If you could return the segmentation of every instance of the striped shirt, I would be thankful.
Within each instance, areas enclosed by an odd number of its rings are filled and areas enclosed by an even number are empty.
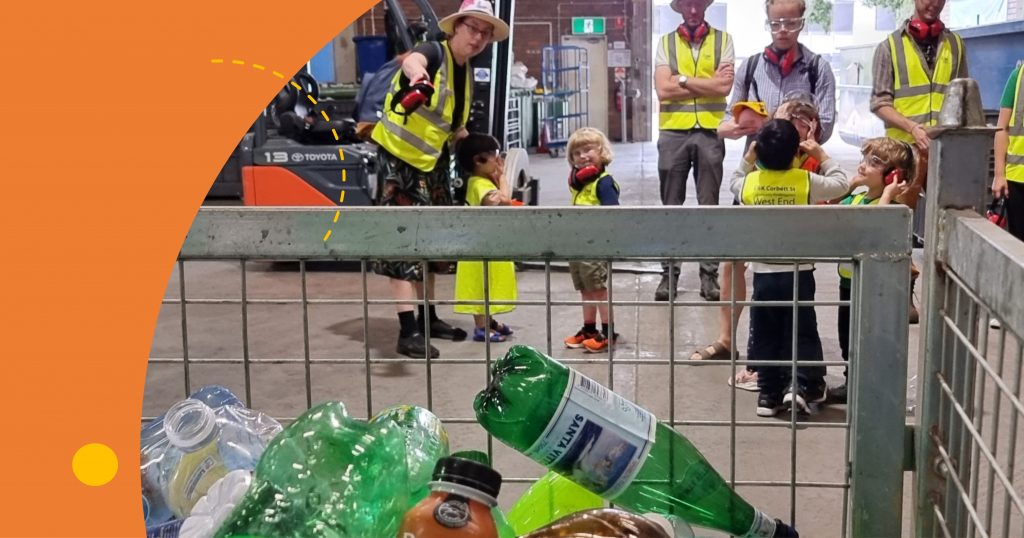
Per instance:
[[[809,59],[817,55],[802,45],[798,45],[800,49],[800,56],[788,76],[783,77],[779,67],[762,58],[759,59],[753,75],[757,90],[757,95],[752,95],[755,87],[747,82],[747,62],[761,55],[748,57],[735,71],[734,85],[729,106],[726,113],[726,120],[731,119],[731,110],[735,103],[745,101],[761,101],[765,103],[770,117],[774,114],[776,108],[781,104],[784,97],[795,92],[811,93],[810,79],[808,73]],[[819,142],[823,144],[831,137],[836,117],[836,93],[835,80],[830,64],[820,57],[817,62],[818,74],[814,96],[818,110],[821,127],[821,138]]]

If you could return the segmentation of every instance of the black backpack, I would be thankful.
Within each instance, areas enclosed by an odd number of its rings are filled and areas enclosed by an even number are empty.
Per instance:
[[[756,82],[754,78],[754,74],[762,55],[760,53],[748,59],[746,63],[746,68],[747,96],[749,101],[751,97],[751,87],[755,93],[760,98]],[[816,89],[819,73],[819,64],[820,56],[812,53],[813,56],[807,67],[810,86],[810,93],[816,97]]]
[[[358,122],[375,123],[383,117],[383,110],[386,97],[391,90],[394,77],[400,70],[402,61],[406,56],[396,56],[382,65],[377,71],[365,74],[356,97],[356,107],[353,113],[353,118]],[[443,58],[443,49],[439,43],[433,41]]]

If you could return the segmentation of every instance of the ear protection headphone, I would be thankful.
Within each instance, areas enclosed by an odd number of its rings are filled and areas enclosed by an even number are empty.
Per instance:
[[[598,178],[601,173],[601,169],[594,165],[588,165],[579,169],[575,169],[570,173],[569,182],[570,187],[577,190],[581,190],[585,185]]]
[[[939,36],[945,28],[944,23],[938,19],[931,23],[916,18],[910,20],[907,27],[907,31],[911,36],[920,41],[931,38],[935,38]]]
[[[898,182],[902,180],[902,174],[900,170],[895,167],[891,167],[886,170],[884,175],[883,184],[887,186],[894,182]],[[914,159],[914,155],[912,147],[907,143],[903,141],[904,150],[906,154],[906,161],[912,163]]]
[[[704,22],[698,26],[692,35],[691,35],[689,30],[685,23],[679,25],[677,31],[680,37],[691,43],[697,43],[708,34],[708,26],[706,22]]]
[[[763,57],[767,61],[779,67],[783,77],[787,76],[792,71],[796,58],[796,46],[792,47],[788,50],[780,57],[778,53],[770,46],[764,49]]]

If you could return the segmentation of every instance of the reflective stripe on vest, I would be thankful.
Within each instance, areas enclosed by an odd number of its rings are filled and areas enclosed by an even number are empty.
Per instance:
[[[588,183],[582,189],[576,190],[570,186],[570,190],[573,198],[572,205],[591,206],[600,206],[601,202],[597,195],[597,188],[598,182],[609,174],[605,171],[596,179]],[[618,193],[621,189],[613,177],[612,182],[613,186]]]
[[[759,169],[748,174],[744,180],[741,190],[741,202],[745,205],[806,205],[810,203],[809,197],[810,183],[809,171],[800,169],[778,170],[769,170]]]
[[[702,41],[695,64],[689,41],[683,40],[676,31],[662,36],[660,45],[667,55],[672,75],[682,74],[690,77],[713,79],[730,36],[726,33],[712,28]],[[726,108],[726,97],[701,97],[679,101],[660,101],[659,128],[663,130],[689,130],[695,128],[716,129],[724,116]]]
[[[880,199],[868,199],[865,193],[860,193],[862,194],[855,195],[850,204],[846,204],[851,206],[866,205],[877,205]],[[837,270],[839,275],[843,278],[848,279],[852,279],[853,273],[853,267],[852,263],[847,262],[843,262],[838,264]]]
[[[392,89],[385,98],[383,118],[376,125],[372,133],[372,139],[390,153],[410,165],[424,172],[433,171],[452,133],[455,104],[454,71],[455,67],[453,57],[446,41],[441,41],[443,60],[433,79],[435,91],[431,99],[410,115],[404,116],[392,111],[391,104],[395,94],[401,89],[402,70],[394,75]],[[465,96],[460,126],[466,124],[472,99],[472,79],[467,72],[464,91]]]
[[[1007,151],[1005,174],[1008,181],[1024,183],[1024,73],[1024,68],[1020,68],[1018,75],[1015,99],[1008,128],[1009,140]]]
[[[905,30],[901,29],[889,36],[888,40],[894,72],[894,97],[893,108],[907,118],[926,127],[935,124],[944,99],[944,93],[952,77],[958,72],[963,60],[963,45],[961,39],[957,34],[950,32],[944,33],[936,59],[934,72],[929,68],[923,54]],[[890,125],[886,130],[887,136],[910,143],[915,141],[911,133]]]

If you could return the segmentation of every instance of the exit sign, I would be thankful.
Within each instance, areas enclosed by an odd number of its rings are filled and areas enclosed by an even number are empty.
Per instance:
[[[574,35],[601,34],[605,34],[605,17],[572,17],[572,32]]]

